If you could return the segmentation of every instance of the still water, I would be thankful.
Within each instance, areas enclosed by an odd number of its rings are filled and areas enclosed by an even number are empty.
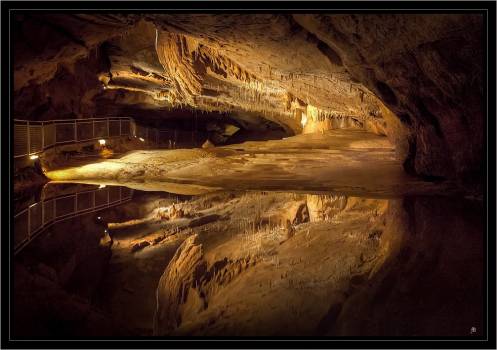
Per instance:
[[[486,243],[483,202],[469,199],[437,196],[415,196],[381,199],[346,196],[338,193],[220,191],[192,196],[133,190],[123,187],[70,184],[48,184],[32,197],[17,200],[12,240],[17,252],[12,256],[14,281],[12,326],[14,337],[83,338],[99,336],[198,336],[318,335],[325,336],[426,336],[430,335],[481,336],[485,332],[484,294]]]

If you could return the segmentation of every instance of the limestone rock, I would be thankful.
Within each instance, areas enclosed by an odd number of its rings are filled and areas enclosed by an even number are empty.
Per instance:
[[[337,196],[333,195],[307,195],[307,205],[311,222],[316,221],[329,220],[344,209],[347,203],[347,197],[340,195]]]
[[[180,306],[186,302],[190,289],[193,285],[203,266],[202,260],[203,256],[202,251],[202,246],[198,241],[198,235],[193,235],[185,240],[178,249],[168,265],[160,279],[157,289],[157,309],[154,318],[154,335],[162,335],[167,333],[181,324],[180,312]]]
[[[208,139],[202,144],[202,148],[205,149],[211,148],[216,146]]]
[[[137,119],[172,120],[178,116],[195,119],[198,111],[213,119],[228,115],[240,125],[261,134],[265,125],[277,126],[289,134],[344,128],[364,130],[388,137],[395,145],[407,171],[430,178],[438,177],[478,182],[484,162],[483,60],[484,56],[483,17],[476,14],[391,14],[387,15],[267,14],[150,14],[115,14],[111,18],[99,14],[14,16],[15,27],[14,78],[13,114],[31,119],[45,120],[64,117],[87,117],[95,115],[131,115]]]
[[[138,243],[134,244],[131,248],[131,252],[133,253],[143,249],[144,248],[150,245],[151,244],[147,241],[145,241]]]
[[[212,214],[208,215],[202,216],[201,217],[193,219],[189,222],[188,227],[192,228],[193,227],[201,226],[219,220],[221,216],[217,214]]]
[[[40,262],[37,266],[37,271],[38,269],[39,274],[45,277],[53,282],[57,283],[58,282],[58,278],[56,270],[49,266],[45,264],[41,263]]]

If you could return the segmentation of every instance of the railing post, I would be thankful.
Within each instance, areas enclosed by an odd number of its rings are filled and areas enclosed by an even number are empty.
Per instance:
[[[30,208],[29,206],[27,210],[28,212],[28,224],[27,228],[28,238],[29,241],[31,234],[31,213]]]
[[[42,152],[48,148],[59,144],[59,134],[60,130],[56,126],[60,124],[67,125],[73,125],[73,140],[67,139],[67,135],[63,135],[63,139],[60,143],[67,143],[72,142],[77,143],[82,141],[87,141],[90,139],[86,139],[79,140],[78,129],[78,125],[79,119],[41,121],[36,124],[36,132],[35,137],[38,138],[37,128],[40,127],[41,141],[34,141],[37,148],[37,142],[41,143],[41,147],[35,149],[31,153],[31,146],[33,142],[31,135],[31,129],[34,125],[28,120],[17,120],[16,118],[15,122],[21,125],[26,126],[27,133],[26,138],[26,145],[27,149],[24,154],[18,154],[13,156],[17,157]],[[156,128],[138,127],[133,119],[129,117],[119,117],[114,119],[119,122],[119,132],[117,137],[124,135],[137,137],[139,132],[140,137],[144,137],[151,143],[155,142],[158,145],[160,138],[159,132]],[[100,137],[110,137],[110,118],[98,118],[98,122],[107,122],[107,135],[104,134]],[[92,139],[97,138],[96,133],[95,118],[91,118],[92,127]],[[125,130],[122,123],[126,121],[129,127]],[[84,124],[89,123],[83,120]],[[128,132],[124,134],[123,132]]]
[[[42,223],[41,227],[44,227],[44,220],[45,222],[44,217],[44,201],[42,200],[40,200],[39,205],[41,205],[41,223]]]
[[[31,154],[30,153],[30,125],[28,120],[27,122],[27,155]]]
[[[45,148],[44,139],[44,132],[45,126],[44,128],[44,123],[42,122],[41,128],[42,140],[42,145],[41,150],[42,152]]]

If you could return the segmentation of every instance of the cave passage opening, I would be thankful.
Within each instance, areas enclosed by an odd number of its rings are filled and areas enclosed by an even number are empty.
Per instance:
[[[152,128],[159,131],[158,143],[162,144],[169,141],[169,139],[173,139],[177,147],[190,148],[199,147],[208,141],[214,146],[220,146],[245,142],[246,141],[259,141],[280,139],[294,135],[293,131],[275,122],[263,118],[257,114],[249,115],[242,115],[235,113],[206,112],[201,110],[193,109],[177,109],[160,115],[150,116],[138,120],[137,127],[143,127]]]

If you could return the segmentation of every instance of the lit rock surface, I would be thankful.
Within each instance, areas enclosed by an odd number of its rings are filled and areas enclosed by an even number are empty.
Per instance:
[[[54,224],[15,259],[15,309],[20,311],[12,322],[20,336],[196,336],[313,335],[336,336],[467,336],[473,326],[481,336],[485,325],[483,310],[485,243],[483,221],[484,134],[483,18],[473,15],[180,14],[30,14],[13,17],[14,69],[12,117],[35,120],[131,115],[138,125],[186,131],[185,148],[136,150],[152,144],[134,137],[113,150],[133,151],[95,162],[62,159],[71,154],[65,145],[39,156],[47,177],[55,182],[124,185],[147,193],[135,191],[132,200],[119,206]],[[45,200],[73,192],[64,185],[44,191]],[[28,172],[16,176],[29,182],[37,178]],[[478,193],[463,198],[461,186]],[[199,142],[193,143],[193,131],[199,130]]]
[[[46,175],[50,180],[107,184],[123,184],[134,187],[137,183],[140,189],[161,190],[161,183],[165,185],[162,189],[167,190],[168,183],[176,183],[179,189],[182,185],[193,185],[208,188],[273,190],[304,190],[319,191],[334,190],[349,194],[368,194],[376,196],[386,196],[437,191],[450,188],[450,184],[436,184],[422,181],[406,175],[393,149],[386,138],[362,131],[348,130],[335,130],[324,133],[304,134],[282,140],[255,142],[207,149],[153,150],[131,152],[119,159],[113,159],[90,164],[79,167],[49,171]]]
[[[288,134],[351,127],[389,136],[408,171],[423,175],[475,181],[474,175],[482,169],[484,120],[481,108],[483,95],[482,17],[475,15],[344,15],[267,14],[249,15],[230,14],[56,15],[25,15],[14,18],[16,41],[14,71],[14,114],[18,117],[41,119],[98,115],[131,115],[139,121],[164,120],[173,117],[191,118],[198,111],[207,118],[215,119],[223,116],[260,132],[261,119],[282,127]]]
[[[451,203],[451,199],[415,197],[397,200],[384,200],[348,197],[343,195],[309,196],[287,193],[252,193],[241,196],[217,195],[218,201],[213,203],[210,211],[229,216],[230,220],[209,223],[183,242],[165,269],[157,288],[157,307],[154,320],[154,335],[216,335],[247,336],[260,335],[330,335],[334,336],[381,335],[451,335],[468,333],[468,318],[479,328],[482,324],[481,299],[471,296],[468,290],[478,293],[482,290],[479,254],[483,243],[470,219],[478,206],[476,202]],[[333,214],[322,218],[312,217],[311,221],[291,224],[292,233],[276,218],[291,214],[287,204],[303,202],[314,211],[326,212],[336,203]],[[440,235],[441,222],[451,228]],[[457,287],[460,282],[471,289]],[[451,211],[441,210],[449,206]],[[457,269],[448,268],[455,264]]]
[[[485,238],[482,234],[483,202],[459,198],[430,196],[378,199],[352,197],[339,193],[298,193],[283,191],[220,191],[192,197],[162,193],[140,193],[136,191],[132,201],[98,213],[98,221],[94,215],[57,223],[25,249],[15,260],[15,309],[19,310],[13,322],[17,335],[61,336],[246,336],[263,335],[392,336],[467,335],[472,326],[480,333],[484,328],[483,287]],[[66,185],[56,185],[47,195],[53,196],[57,188],[64,190]]]

